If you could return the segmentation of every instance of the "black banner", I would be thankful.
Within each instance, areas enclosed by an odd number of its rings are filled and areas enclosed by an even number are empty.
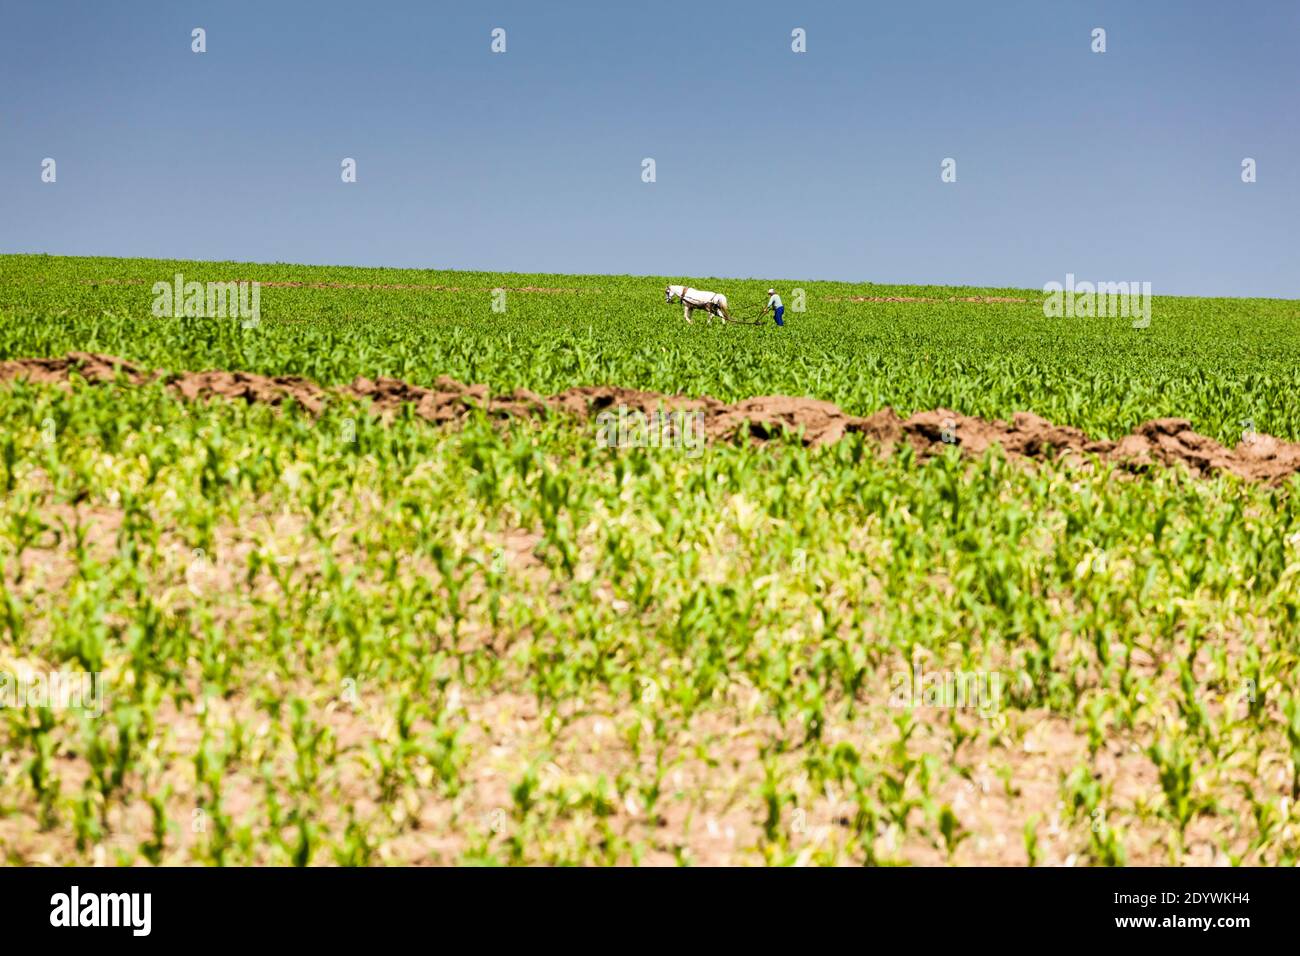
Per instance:
[[[482,934],[496,944],[511,937],[542,946],[564,941],[625,939],[628,929],[655,937],[734,943],[749,935],[770,942],[774,934],[863,933],[903,933],[921,945],[948,945],[955,938],[974,943],[986,934],[1046,930],[1052,939],[1074,942],[1100,938],[1184,941],[1192,935],[1230,945],[1262,930],[1271,935],[1292,925],[1296,879],[1293,871],[1257,869],[1001,870],[890,869],[862,870],[652,870],[334,869],[290,870],[8,868],[0,871],[0,913],[9,943],[38,936],[52,940],[75,933],[82,943],[94,937],[128,943],[276,941],[335,945],[424,933]]]

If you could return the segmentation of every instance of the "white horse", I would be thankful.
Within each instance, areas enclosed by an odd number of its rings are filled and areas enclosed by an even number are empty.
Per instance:
[[[713,316],[718,316],[724,324],[730,318],[728,301],[726,295],[694,289],[683,285],[670,285],[666,287],[665,298],[666,303],[671,303],[674,297],[678,298],[683,306],[683,317],[688,324],[692,322],[691,314],[698,309],[706,310],[710,324]]]

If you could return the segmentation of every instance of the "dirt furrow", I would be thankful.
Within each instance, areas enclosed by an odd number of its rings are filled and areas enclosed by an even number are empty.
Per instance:
[[[453,292],[487,292],[496,291],[498,287],[465,287],[436,284],[389,283],[364,283],[335,281],[323,282],[311,282],[284,280],[231,279],[222,281],[242,283],[257,282],[260,286],[270,288],[292,288],[370,290],[432,291]],[[570,294],[601,293],[599,288],[569,288],[526,286],[513,287],[501,287],[504,291],[555,294]],[[99,285],[154,285],[151,280],[139,278],[122,279],[105,278],[81,280],[82,284]]]
[[[1184,465],[1198,476],[1226,472],[1251,480],[1279,483],[1300,471],[1300,446],[1265,434],[1251,434],[1232,450],[1191,429],[1189,420],[1174,418],[1151,420],[1118,441],[1092,439],[1079,429],[1054,424],[1031,412],[1017,412],[1010,422],[988,421],[943,409],[916,413],[905,419],[888,406],[867,417],[850,416],[832,403],[810,398],[759,396],[728,404],[710,397],[692,398],[611,386],[574,387],[549,397],[521,389],[504,396],[490,397],[486,384],[468,385],[441,375],[430,388],[392,378],[357,378],[348,386],[326,388],[306,378],[221,370],[170,373],[147,369],[114,356],[76,352],[63,357],[0,361],[0,381],[20,379],[65,384],[73,373],[92,383],[122,382],[138,385],[159,379],[187,400],[221,398],[279,405],[292,400],[315,415],[334,396],[369,399],[372,410],[384,416],[409,403],[420,417],[435,423],[458,422],[477,408],[495,417],[534,416],[557,410],[585,419],[624,407],[631,413],[651,414],[658,410],[700,413],[705,436],[714,441],[735,440],[743,431],[761,442],[786,431],[801,432],[804,445],[832,443],[851,433],[862,433],[888,450],[906,440],[922,457],[941,452],[949,444],[977,457],[996,443],[1008,457],[1036,459],[1090,455],[1138,470],[1154,465]]]

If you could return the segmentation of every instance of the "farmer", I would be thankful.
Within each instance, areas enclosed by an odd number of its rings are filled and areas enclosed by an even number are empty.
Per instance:
[[[775,321],[778,326],[784,326],[783,317],[784,307],[781,299],[774,288],[769,288],[767,291],[769,298],[763,314],[770,310],[774,313]]]

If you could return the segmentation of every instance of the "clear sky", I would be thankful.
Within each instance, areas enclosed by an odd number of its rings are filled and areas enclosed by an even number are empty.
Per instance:
[[[500,270],[857,280],[1032,287],[1065,279],[1152,281],[1155,294],[1300,296],[1300,3],[1295,0],[997,0],[548,2],[213,0],[4,0],[0,7],[0,251]],[[357,159],[357,183],[341,182],[342,158]],[[207,53],[191,52],[192,28],[207,30]],[[1242,158],[1257,160],[1257,183],[1241,182]],[[492,28],[506,29],[506,53],[490,52]],[[57,160],[57,183],[41,183],[43,158]],[[941,160],[956,159],[957,182],[941,183]],[[791,52],[793,28],[806,29],[807,53]],[[1091,52],[1093,27],[1106,29],[1106,53]],[[656,183],[641,182],[644,157],[656,160]]]

